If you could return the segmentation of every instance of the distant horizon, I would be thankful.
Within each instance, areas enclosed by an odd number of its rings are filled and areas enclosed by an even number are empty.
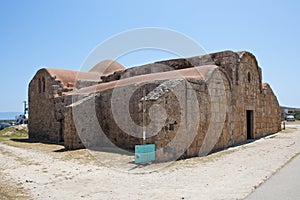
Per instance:
[[[290,106],[280,105],[280,107],[289,108],[293,108],[300,109],[300,107],[296,107]]]
[[[24,113],[24,111],[2,111],[4,112],[0,111],[0,113]]]
[[[6,120],[14,120],[16,119],[16,115],[17,116],[24,113],[23,111],[19,112],[0,112],[0,119],[1,121]]]

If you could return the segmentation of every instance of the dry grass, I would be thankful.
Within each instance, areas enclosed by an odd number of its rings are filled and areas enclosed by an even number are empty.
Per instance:
[[[10,126],[12,127],[8,127],[0,131],[0,139],[11,138],[28,138],[28,133],[26,129],[24,128],[22,128],[18,126]]]

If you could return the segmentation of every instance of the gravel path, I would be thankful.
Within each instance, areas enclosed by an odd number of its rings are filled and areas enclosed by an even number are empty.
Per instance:
[[[300,126],[294,123],[287,125],[287,130],[271,136],[240,146],[209,155],[205,157],[182,160],[171,163],[167,167],[163,164],[164,168],[150,173],[133,173],[127,167],[134,164],[130,163],[122,169],[119,165],[110,165],[106,162],[98,162],[88,150],[66,151],[59,151],[63,146],[34,143],[19,142],[8,140],[0,140],[0,199],[109,199],[235,199],[243,199],[256,188],[280,169],[292,158],[300,153]],[[110,153],[98,153],[96,157],[105,159],[112,158],[117,158],[121,160],[132,159],[125,155],[117,155]],[[5,186],[15,187],[17,189],[8,192],[13,192],[13,195],[6,195],[1,191],[6,191]],[[119,170],[113,169],[113,167],[118,166]],[[149,170],[152,166],[145,166]],[[140,171],[143,166],[139,166]]]

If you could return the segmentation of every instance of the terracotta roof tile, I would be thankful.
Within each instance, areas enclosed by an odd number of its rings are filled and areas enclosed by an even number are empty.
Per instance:
[[[96,73],[87,72],[83,72],[68,70],[57,69],[49,68],[44,69],[51,75],[54,79],[59,80],[64,84],[64,87],[74,87],[76,84],[76,80],[86,80],[95,81],[99,81],[100,79],[99,75]]]
[[[81,93],[86,94],[104,91],[116,87],[129,85],[134,84],[138,84],[147,82],[151,82],[157,80],[181,79],[194,80],[205,80],[209,72],[214,69],[218,67],[214,65],[207,65],[205,66],[196,67],[172,71],[157,73],[155,73],[137,76],[110,82],[98,84],[94,86],[92,86],[75,91],[69,93],[70,95],[72,94]]]

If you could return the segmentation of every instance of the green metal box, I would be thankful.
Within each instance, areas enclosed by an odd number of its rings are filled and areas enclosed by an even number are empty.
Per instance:
[[[135,148],[135,163],[147,163],[151,162],[155,160],[155,144],[148,144],[144,145],[136,145]]]

